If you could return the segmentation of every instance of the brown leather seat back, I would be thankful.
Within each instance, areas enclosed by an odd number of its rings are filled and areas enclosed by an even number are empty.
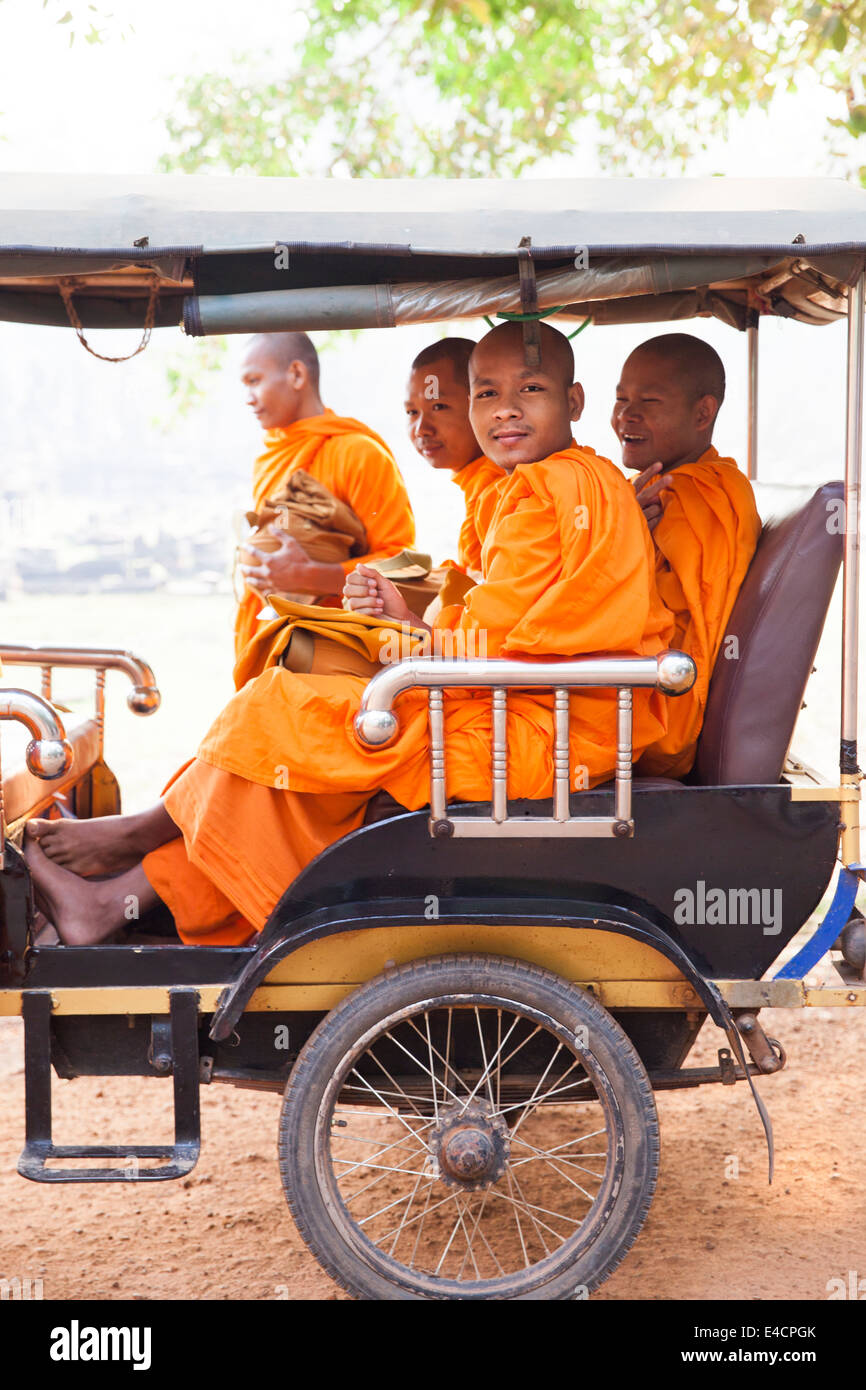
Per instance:
[[[773,784],[778,783],[833,593],[843,551],[843,483],[824,484],[805,505],[782,520],[766,524],[726,628],[726,637],[736,637],[736,658],[727,657],[724,638],[712,677],[706,711],[691,781],[703,785]]]

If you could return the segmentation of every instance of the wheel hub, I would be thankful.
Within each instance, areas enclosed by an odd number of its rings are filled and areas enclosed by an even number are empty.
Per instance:
[[[449,1185],[474,1190],[488,1186],[504,1176],[510,1149],[509,1132],[505,1122],[486,1101],[473,1101],[464,1108],[456,1103],[441,1112],[431,1138],[431,1153],[436,1161],[441,1179]]]

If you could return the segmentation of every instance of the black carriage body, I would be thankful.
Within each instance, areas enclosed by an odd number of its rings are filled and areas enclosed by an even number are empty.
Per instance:
[[[310,942],[344,932],[429,920],[429,956],[437,953],[437,925],[458,922],[608,929],[656,945],[698,983],[715,978],[759,978],[816,907],[832,874],[838,835],[838,805],[832,802],[792,801],[787,786],[649,789],[636,785],[634,839],[432,839],[426,811],[404,814],[360,829],[317,856],[281,899],[256,947],[122,945],[48,948],[33,953],[26,990],[159,986],[178,989],[225,984],[216,1018],[203,1014],[199,1022],[199,1054],[207,1060],[207,1077],[282,1090],[295,1057],[323,1014],[244,1011],[245,1003],[278,961]],[[58,1015],[51,1019],[52,1061],[60,1076],[115,1074],[160,1075],[149,1017]],[[651,1072],[670,1072],[684,1063],[704,1015],[672,1010],[612,1010]],[[684,889],[692,893],[699,908],[700,883],[725,893],[756,888],[765,903],[781,903],[781,926],[759,920],[737,923],[677,922]],[[597,813],[609,794],[600,790],[573,797],[573,811]],[[545,803],[514,803],[511,815],[545,813]],[[275,1029],[285,1027],[286,1047],[274,1050]],[[455,812],[484,814],[486,806],[460,806]],[[424,909],[435,898],[437,918]]]
[[[463,920],[467,912],[483,916],[491,900],[513,899],[515,911],[531,911],[543,921],[545,903],[557,902],[551,925],[567,925],[563,903],[580,904],[576,917],[585,918],[587,905],[624,909],[672,938],[704,978],[760,978],[815,909],[827,887],[836,859],[839,828],[838,803],[792,800],[789,786],[643,787],[638,779],[634,786],[635,835],[630,839],[543,836],[523,839],[430,837],[426,809],[366,826],[325,850],[305,869],[276,906],[258,945],[263,958],[277,941],[284,940],[290,949],[330,930],[320,910],[352,902],[374,904],[391,899],[423,919],[425,901],[435,896],[439,921]],[[571,796],[572,815],[611,815],[611,792],[599,790]],[[552,815],[552,803],[518,801],[509,804],[509,816]],[[490,816],[490,804],[454,806],[454,814]],[[720,889],[726,908],[710,909],[710,891]],[[319,926],[310,930],[306,919],[313,910],[319,912]],[[431,947],[435,948],[435,919],[431,924]],[[764,920],[778,907],[777,920]]]

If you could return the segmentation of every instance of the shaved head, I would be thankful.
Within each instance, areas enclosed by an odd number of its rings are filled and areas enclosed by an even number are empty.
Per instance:
[[[320,415],[324,409],[319,393],[319,364],[317,352],[310,338],[303,332],[257,334],[249,340],[241,366],[241,381],[246,390],[246,398],[262,429],[288,428],[299,419]]]
[[[270,361],[281,371],[287,371],[293,361],[299,361],[306,367],[312,385],[317,389],[319,382],[319,358],[315,347],[308,335],[302,332],[283,332],[254,335],[248,343],[248,353],[264,351]]]
[[[571,386],[574,380],[575,370],[574,353],[568,338],[558,330],[540,321],[538,325],[541,349],[541,368],[545,373],[562,381],[564,385]],[[496,326],[481,340],[481,344],[494,349],[513,352],[517,348],[523,353],[523,324],[509,320]]]
[[[449,337],[430,344],[417,355],[411,365],[404,403],[410,440],[416,449],[433,468],[449,470],[456,473],[478,457],[481,452],[469,420],[469,389],[468,362],[476,343],[466,338]]]
[[[621,443],[624,467],[641,472],[660,461],[665,471],[699,459],[710,446],[716,418],[725,393],[725,373],[721,359],[712,347],[696,336],[680,333],[658,335],[632,350],[621,371],[611,423]]]
[[[470,357],[476,345],[474,341],[467,338],[447,337],[429,345],[416,356],[411,365],[410,371],[416,371],[438,362],[447,361],[452,365],[455,382],[463,386],[468,392],[469,384],[469,375],[468,370]]]
[[[646,354],[655,358],[679,378],[680,383],[695,400],[706,395],[711,396],[721,405],[725,395],[725,370],[719,354],[705,341],[693,335],[681,333],[659,335],[641,344],[632,355]]]
[[[538,323],[541,354],[539,367],[527,366],[522,323],[508,321],[492,329],[477,345],[470,360],[470,422],[484,453],[508,473],[521,464],[531,464],[572,447],[571,422],[580,418],[584,403],[583,389],[574,379],[574,356],[566,336],[548,325]]]

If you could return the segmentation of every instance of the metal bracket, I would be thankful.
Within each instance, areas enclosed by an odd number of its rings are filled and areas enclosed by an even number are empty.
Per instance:
[[[151,1047],[152,1062],[156,1070],[173,1073],[175,1140],[174,1145],[54,1145],[52,1138],[51,1075],[51,994],[47,991],[23,991],[22,1000],[25,1036],[25,1145],[17,1164],[20,1175],[39,1182],[70,1182],[151,1181],[178,1178],[193,1170],[200,1152],[199,1060],[198,1047],[198,993],[192,989],[171,989],[169,997],[170,1021],[154,1020]],[[77,1168],[48,1168],[45,1164],[54,1159],[120,1159],[122,1167],[93,1166]],[[159,1167],[139,1166],[143,1160],[165,1160]]]
[[[538,313],[538,298],[535,268],[531,248],[531,236],[525,236],[520,241],[518,251],[518,260],[521,300],[521,312],[524,317]],[[539,324],[534,318],[525,317],[522,326],[525,365],[531,369],[538,369],[541,365],[541,345]]]

